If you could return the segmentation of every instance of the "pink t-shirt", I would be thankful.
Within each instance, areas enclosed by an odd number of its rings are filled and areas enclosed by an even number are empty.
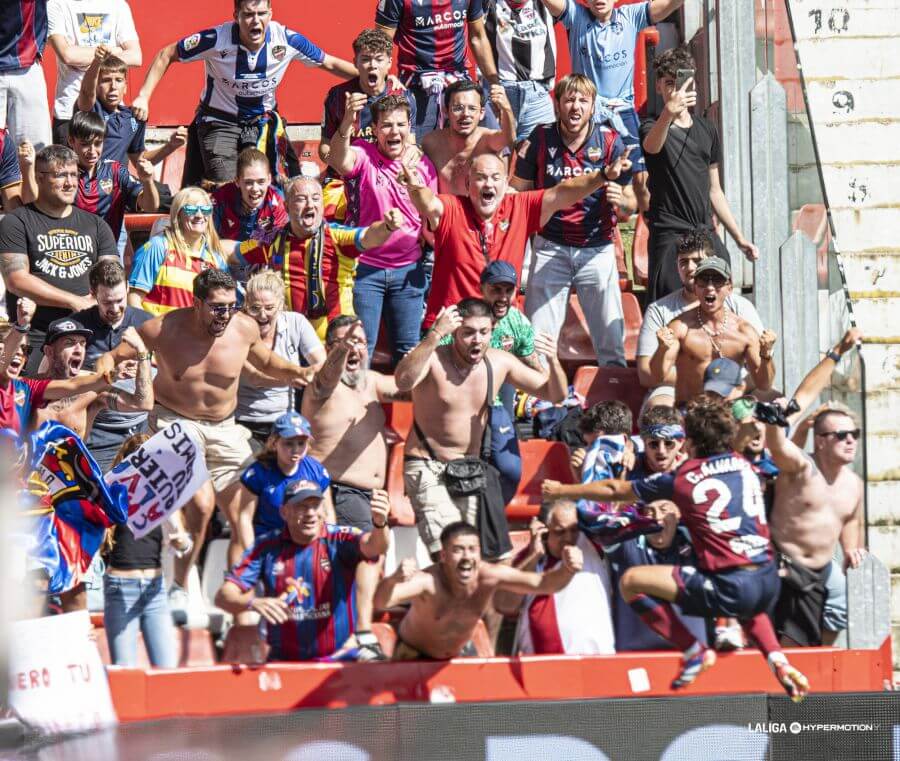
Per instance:
[[[389,269],[399,268],[415,262],[421,257],[419,238],[421,230],[421,219],[405,187],[396,181],[401,162],[389,159],[379,152],[376,144],[356,140],[351,147],[356,161],[346,178],[357,178],[359,206],[358,225],[362,228],[381,220],[388,209],[397,207],[405,218],[402,226],[389,237],[386,243],[381,246],[365,250],[359,257],[360,262],[370,266]],[[433,163],[423,155],[417,168],[427,185],[433,192],[437,192],[437,175]]]

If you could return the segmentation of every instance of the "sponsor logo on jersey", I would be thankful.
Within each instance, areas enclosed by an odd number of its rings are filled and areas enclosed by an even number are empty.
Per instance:
[[[193,49],[199,45],[201,39],[201,35],[199,33],[195,33],[184,39],[183,47],[185,51],[189,51]]]

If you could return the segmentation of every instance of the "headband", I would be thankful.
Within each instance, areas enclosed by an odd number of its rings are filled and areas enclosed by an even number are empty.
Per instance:
[[[685,438],[684,430],[682,426],[677,424],[653,424],[643,428],[641,432],[642,436],[655,439],[670,440],[680,440]]]

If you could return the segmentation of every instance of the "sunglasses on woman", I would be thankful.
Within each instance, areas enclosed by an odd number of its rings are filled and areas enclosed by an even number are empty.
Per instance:
[[[832,431],[819,433],[817,435],[824,437],[834,436],[839,441],[845,441],[849,435],[854,441],[859,440],[861,433],[861,429],[857,428],[856,429]]]
[[[188,216],[193,216],[199,213],[203,214],[205,217],[211,215],[213,209],[213,205],[203,204],[187,204],[181,207],[181,212]]]

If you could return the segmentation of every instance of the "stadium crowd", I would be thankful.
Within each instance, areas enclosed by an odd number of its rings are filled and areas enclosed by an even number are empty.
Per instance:
[[[862,483],[851,469],[861,431],[851,411],[833,404],[811,410],[838,362],[861,338],[851,329],[795,389],[775,390],[774,335],[733,282],[720,227],[750,261],[766,259],[738,228],[719,180],[720,142],[715,124],[696,113],[695,67],[686,46],[661,51],[653,64],[662,111],[641,120],[634,107],[634,51],[639,31],[676,13],[684,0],[653,0],[614,7],[612,0],[448,0],[425,4],[382,0],[345,61],[274,20],[270,0],[235,0],[231,18],[156,51],[140,89],[129,99],[125,73],[143,62],[143,50],[126,0],[14,0],[0,23],[0,265],[9,317],[0,358],[0,426],[18,442],[46,421],[60,422],[83,439],[103,473],[176,421],[193,432],[210,477],[172,522],[137,540],[123,523],[113,528],[99,565],[58,596],[63,611],[87,607],[87,587],[102,574],[104,626],[114,664],[136,664],[138,628],[155,667],[177,664],[172,614],[187,611],[189,580],[213,534],[227,531],[229,569],[214,600],[243,632],[263,633],[271,659],[386,659],[374,625],[388,619],[397,625],[393,659],[448,658],[471,653],[480,624],[504,652],[589,654],[678,647],[685,654],[674,686],[686,686],[724,650],[758,645],[788,693],[802,699],[808,681],[787,662],[780,646],[830,643],[846,625],[845,568],[863,560]],[[277,105],[277,86],[293,60],[328,71],[338,80],[325,99],[320,150],[324,173],[302,172]],[[597,402],[575,394],[556,345],[575,289],[601,373],[633,363],[645,399],[638,407],[616,398]],[[144,145],[153,94],[171,64],[199,61],[206,73],[194,120],[152,151]],[[622,287],[615,252],[616,226],[639,212],[647,223],[649,275],[635,359],[626,356]],[[537,435],[567,444],[571,473],[543,482],[541,512],[512,534],[505,509],[522,486],[521,439]],[[405,557],[385,568],[399,506],[388,493],[389,467],[399,468],[428,566]],[[188,153],[180,190],[157,182],[153,167],[183,148]],[[126,220],[135,212],[167,212],[132,255]],[[58,67],[51,119],[41,61],[46,41],[56,53]],[[557,73],[555,23],[566,29],[573,73]],[[410,430],[390,430],[390,410],[412,402]],[[168,587],[161,571],[167,544],[177,555]],[[516,622],[514,637],[499,637],[503,616]],[[480,74],[471,79],[468,48]]]

